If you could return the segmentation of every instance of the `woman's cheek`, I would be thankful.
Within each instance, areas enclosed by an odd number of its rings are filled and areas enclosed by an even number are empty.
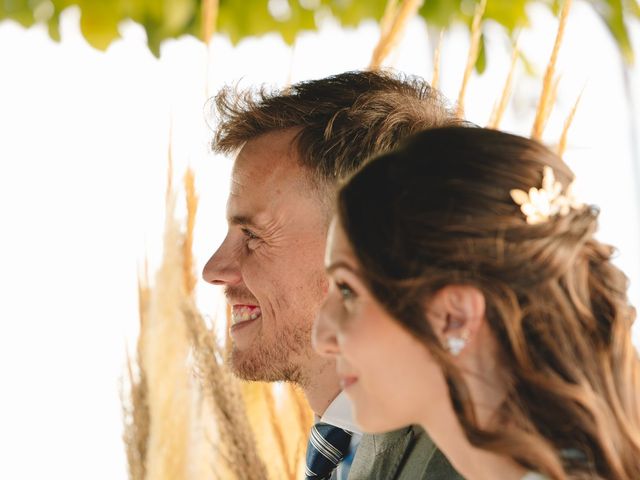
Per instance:
[[[350,317],[350,318],[341,325],[339,334],[342,338],[342,342],[341,349],[344,355],[348,357],[355,364],[364,364],[365,367],[371,364],[372,357],[376,357],[376,338],[375,333],[368,327],[366,319],[361,316]]]

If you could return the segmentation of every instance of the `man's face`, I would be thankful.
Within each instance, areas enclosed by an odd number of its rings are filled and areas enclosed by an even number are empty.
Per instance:
[[[291,381],[304,385],[310,377],[327,368],[327,361],[314,353],[311,347],[311,326],[326,293],[327,283],[323,267],[323,256],[327,226],[326,214],[317,194],[312,191],[304,169],[297,163],[297,151],[291,143],[295,133],[288,130],[265,134],[247,142],[235,161],[227,207],[228,232],[226,238],[204,267],[203,278],[210,283],[224,286],[226,298],[232,310],[232,323],[230,334],[233,344],[230,361],[235,374],[245,379],[268,381]]]

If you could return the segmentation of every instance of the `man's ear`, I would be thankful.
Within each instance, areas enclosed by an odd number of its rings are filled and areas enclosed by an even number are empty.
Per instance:
[[[454,285],[446,286],[436,292],[425,306],[426,316],[431,325],[434,332],[444,346],[454,355],[458,355],[474,337],[485,320],[485,312],[486,308],[484,296],[480,290],[473,286],[467,285]]]

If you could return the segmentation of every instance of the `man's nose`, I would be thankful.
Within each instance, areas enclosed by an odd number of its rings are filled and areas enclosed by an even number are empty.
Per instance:
[[[211,257],[204,266],[202,274],[203,279],[209,283],[216,285],[233,285],[241,282],[241,276],[238,259],[234,252],[232,246],[227,238],[218,249]]]
[[[328,357],[334,357],[339,353],[339,349],[334,322],[331,317],[329,302],[326,300],[315,320],[313,325],[312,334],[312,344],[315,351],[321,355]]]

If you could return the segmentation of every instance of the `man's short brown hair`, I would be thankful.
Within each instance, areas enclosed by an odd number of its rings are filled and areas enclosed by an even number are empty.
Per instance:
[[[231,87],[224,88],[215,98],[218,124],[212,146],[214,151],[228,153],[237,150],[247,141],[270,131],[294,128],[299,129],[295,141],[301,164],[309,169],[316,184],[334,184],[357,170],[368,158],[395,148],[403,139],[413,133],[430,128],[465,123],[457,118],[440,93],[419,77],[381,71],[352,71],[316,80],[300,82],[280,91],[268,91],[264,89],[238,91]]]

